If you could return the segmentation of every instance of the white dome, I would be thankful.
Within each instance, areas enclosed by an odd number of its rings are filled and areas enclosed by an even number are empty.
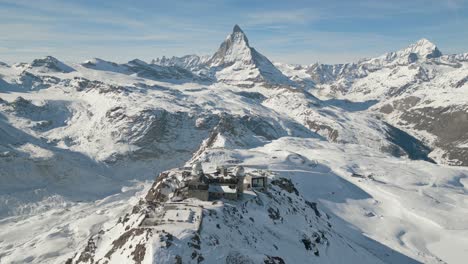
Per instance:
[[[234,175],[238,177],[244,177],[245,175],[245,171],[243,166],[236,166],[233,171]]]
[[[192,166],[192,175],[199,175],[203,173],[203,170],[202,165],[200,161],[195,162]]]

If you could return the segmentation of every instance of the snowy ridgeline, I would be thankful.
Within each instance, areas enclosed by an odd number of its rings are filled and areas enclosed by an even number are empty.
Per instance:
[[[334,144],[314,139],[282,138],[264,146],[251,150],[212,149],[200,156],[206,171],[221,163],[243,165],[247,172],[266,171],[268,176],[268,187],[265,191],[245,192],[242,199],[235,201],[223,199],[204,202],[193,198],[182,200],[176,194],[184,179],[176,169],[167,172],[154,183],[135,189],[126,189],[122,193],[91,204],[70,205],[67,209],[54,209],[28,218],[28,224],[15,218],[2,220],[2,259],[8,262],[28,259],[40,263],[64,262],[70,258],[79,263],[103,262],[148,263],[156,262],[173,263],[180,258],[185,263],[214,263],[243,260],[257,263],[272,260],[294,263],[310,260],[327,263],[342,263],[347,260],[363,263],[462,263],[466,242],[467,228],[465,219],[468,209],[464,202],[468,171],[464,168],[451,168],[420,161],[394,158],[363,146]],[[449,200],[455,203],[450,206],[445,203]]]
[[[212,198],[208,201],[191,198],[189,193],[183,193],[184,186],[194,181],[189,172],[175,169],[161,174],[143,199],[125,216],[118,219],[112,227],[99,231],[97,235],[90,238],[83,250],[67,261],[71,263],[104,263],[108,262],[131,263],[276,263],[304,263],[311,260],[338,263],[351,259],[363,263],[385,263],[377,257],[359,245],[335,232],[329,215],[318,209],[317,203],[306,200],[299,192],[292,181],[271,171],[249,170],[248,175],[254,177],[262,177],[266,175],[269,183],[263,188],[247,188],[238,198],[231,200]],[[386,258],[411,260],[386,249],[386,254],[393,253]],[[317,168],[318,164],[303,161],[296,165]],[[299,161],[300,157],[288,157],[295,163]]]
[[[84,263],[99,262],[181,263],[302,263],[312,261],[323,263],[357,262],[362,263],[465,263],[467,245],[467,168],[446,165],[468,165],[467,75],[468,58],[466,54],[443,55],[435,45],[426,40],[421,40],[405,49],[355,63],[336,65],[296,65],[274,64],[252,47],[244,32],[236,26],[212,57],[200,57],[196,55],[157,59],[149,63],[137,60],[119,64],[95,58],[80,64],[62,62],[52,57],[11,65],[0,63],[0,263],[63,263],[69,259]],[[167,199],[156,204],[145,199],[157,174],[201,160],[206,170],[221,164],[244,166],[248,172],[268,171],[268,189],[243,194],[241,200],[220,199],[209,201]],[[211,191],[226,192],[230,188],[217,186]],[[177,190],[168,189],[166,196]]]

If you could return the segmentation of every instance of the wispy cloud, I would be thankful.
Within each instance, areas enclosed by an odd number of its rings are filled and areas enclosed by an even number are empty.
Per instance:
[[[300,24],[305,24],[312,21],[316,20],[320,18],[319,14],[314,11],[310,9],[303,9],[301,10],[295,10],[273,11],[260,11],[253,13],[249,13],[247,16],[247,24],[252,26],[257,25],[277,25]]]
[[[148,59],[163,55],[182,55],[188,53],[210,53],[214,51],[235,23],[239,23],[247,33],[252,44],[262,52],[278,61],[304,63],[317,61],[330,62],[346,61],[357,57],[378,55],[386,51],[397,49],[424,36],[444,44],[443,50],[460,50],[468,45],[468,37],[461,36],[467,25],[468,9],[467,0],[405,0],[383,1],[366,0],[346,1],[340,0],[320,1],[316,0],[272,1],[267,4],[259,0],[220,0],[192,1],[175,0],[141,1],[118,0],[97,2],[76,0],[65,1],[53,0],[0,0],[0,60],[29,60],[37,56],[52,55],[78,61],[97,56],[112,59],[125,60],[137,57]]]

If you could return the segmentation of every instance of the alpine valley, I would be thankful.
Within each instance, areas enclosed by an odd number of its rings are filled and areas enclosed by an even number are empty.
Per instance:
[[[121,64],[96,58],[80,63],[63,62],[51,56],[35,59],[30,63],[0,64],[0,263],[265,263],[467,263],[468,250],[468,53],[445,55],[430,40],[422,39],[400,50],[354,63],[295,65],[273,62],[252,47],[245,33],[237,24],[212,56],[155,57],[150,63],[137,59]],[[237,199],[198,199],[183,191],[190,177],[202,170],[208,175],[220,168],[267,180],[264,188],[241,191]]]

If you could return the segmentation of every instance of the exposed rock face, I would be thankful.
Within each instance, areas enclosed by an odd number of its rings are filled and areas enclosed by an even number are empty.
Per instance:
[[[128,75],[128,69],[124,66],[114,62],[112,62],[97,58],[93,58],[82,63],[81,66],[92,69],[97,70],[114,72],[121,73],[127,73]]]
[[[17,116],[26,118],[31,120],[31,124],[30,128],[34,130],[41,131],[47,131],[65,125],[67,120],[71,115],[70,110],[66,107],[68,106],[67,102],[58,101],[54,102],[49,102],[45,104],[38,106],[32,103],[32,102],[21,97],[17,97],[13,102],[6,104],[7,108],[5,110],[14,114]]]
[[[442,54],[435,44],[431,43],[428,39],[422,39],[417,42],[411,45],[406,49],[397,53],[397,57],[411,56],[414,58],[415,56],[419,58],[427,59],[431,59],[440,57],[443,55]]]
[[[387,139],[391,141],[397,147],[391,148],[394,146],[387,147],[386,151],[383,149],[385,152],[389,152],[395,156],[403,156],[405,153],[410,159],[419,160],[425,160],[431,162],[435,162],[429,157],[429,153],[433,150],[422,142],[409,134],[397,128],[387,124]]]
[[[111,133],[112,138],[116,143],[131,144],[139,148],[123,156],[119,155],[112,155],[108,161],[114,162],[123,158],[129,158],[135,160],[157,159],[166,156],[178,156],[181,160],[190,158],[194,152],[199,152],[208,147],[227,147],[248,148],[262,145],[279,137],[298,134],[315,136],[315,134],[295,123],[280,123],[270,118],[259,116],[244,116],[225,114],[203,113],[196,118],[188,112],[171,112],[164,109],[145,109],[132,115],[128,115],[128,109],[121,107],[115,107],[108,110],[100,123],[113,125]],[[286,130],[285,125],[292,130]]]
[[[52,72],[69,73],[75,71],[74,69],[53,57],[51,56],[47,56],[47,57],[40,59],[36,59],[31,63],[30,68],[34,69],[38,69],[41,72]]]
[[[132,60],[124,64],[119,64],[96,58],[80,64],[84,67],[96,70],[105,71],[109,71],[131,75],[134,74],[143,78],[155,80],[175,80],[198,81],[206,81],[210,79],[205,76],[201,76],[184,67],[177,65],[172,65],[168,62],[166,66],[158,63],[149,64],[141,60],[137,59]]]
[[[418,97],[409,95],[379,106],[378,110],[388,116],[395,126],[399,126],[407,131],[415,133],[419,138],[425,142],[424,144],[432,146],[431,151],[435,151],[430,156],[434,159],[452,165],[466,165],[468,161],[466,154],[468,150],[465,142],[467,142],[468,120],[467,111],[468,107],[464,105],[456,105],[441,107],[436,107],[426,106],[431,102]]]
[[[22,88],[26,90],[34,90],[45,89],[50,87],[53,85],[57,84],[62,80],[58,78],[53,76],[39,76],[30,72],[26,70],[19,75],[17,80],[16,83],[17,86]]]
[[[115,65],[101,60],[97,60],[86,62],[83,66],[96,69],[135,73],[144,78],[156,79],[165,79],[174,78],[176,79],[215,80],[243,87],[252,87],[258,84],[273,87],[298,86],[295,82],[291,80],[287,77],[279,70],[264,56],[250,46],[247,36],[238,25],[235,25],[232,32],[220,46],[218,50],[210,57],[202,57],[195,55],[188,55],[181,57],[176,57],[168,58],[164,57],[153,60],[150,65],[137,59],[123,65]]]
[[[468,165],[468,159],[466,155],[466,139],[464,135],[468,134],[468,129],[463,125],[465,121],[463,112],[468,106],[465,100],[457,99],[467,96],[467,71],[468,67],[466,54],[448,55],[444,56],[436,46],[426,39],[422,39],[401,50],[387,53],[379,57],[362,60],[356,63],[329,65],[318,64],[297,67],[296,71],[284,66],[283,67],[290,77],[294,75],[309,76],[316,85],[309,88],[311,92],[320,97],[333,98],[343,98],[357,102],[374,100],[378,102],[368,110],[376,110],[384,115],[385,120],[394,127],[402,129],[416,137],[419,142],[415,145],[427,145],[430,149],[430,156],[439,162],[455,165]],[[310,120],[310,126],[332,133],[338,130],[329,124],[321,124],[314,120]],[[389,151],[391,148],[385,147]]]
[[[139,76],[146,78],[158,80],[177,79],[198,79],[201,77],[196,76],[190,71],[185,69],[178,66],[163,66],[148,64],[147,63],[137,59],[136,59],[129,62],[125,65],[130,71],[135,73]]]
[[[237,24],[235,25],[232,32],[221,45],[217,51],[206,63],[210,67],[214,70],[217,80],[230,83],[243,85],[248,87],[252,86],[256,83],[261,83],[273,86],[294,86],[295,84],[280,71],[264,56],[250,46],[247,37]]]
[[[248,65],[254,64],[254,59],[252,54],[252,50],[249,45],[247,37],[237,24],[235,25],[232,32],[221,45],[214,55],[206,63],[213,67],[225,67],[230,66],[236,62],[241,63]]]
[[[434,143],[435,146],[443,150],[442,159],[453,165],[468,165],[468,145],[463,143],[468,142],[468,107],[446,107],[436,108],[424,107],[422,108],[415,109],[408,111],[404,111],[401,117],[401,125],[410,124],[413,129],[424,131],[436,136],[437,138]]]
[[[319,84],[328,83],[332,82],[342,77],[347,76],[354,78],[360,78],[366,76],[367,74],[366,70],[359,65],[354,63],[344,64],[329,65],[325,64],[319,64],[317,63],[305,68],[307,73],[311,76],[314,81]]]
[[[170,202],[173,198],[181,199],[180,193],[184,179],[189,177],[190,171],[175,169],[161,173],[144,199],[122,218],[89,239],[88,244],[70,259],[68,263],[108,263],[118,259],[127,263],[220,263],[257,263],[280,264],[293,260],[333,261],[335,254],[346,254],[351,259],[381,262],[377,258],[363,251],[358,250],[360,246],[341,236],[336,236],[329,221],[330,217],[319,210],[316,203],[305,200],[289,179],[269,175],[272,184],[264,192],[257,192],[236,202],[220,201],[203,202],[196,199],[186,199],[179,203]],[[169,216],[176,218],[184,213],[188,208],[198,208],[201,217],[200,226],[191,228],[184,220],[163,220]],[[161,226],[145,226],[152,221],[157,221]],[[211,254],[214,249],[219,254]],[[178,221],[176,225],[171,223]]]
[[[103,91],[110,90],[108,85],[102,82],[94,80],[92,81],[85,78],[79,77],[75,77],[74,79],[69,81],[69,85],[73,87],[75,87],[76,90],[80,92],[83,91],[88,91],[96,89]]]
[[[391,52],[375,58],[361,60],[357,63],[335,64],[336,65],[320,64],[318,63],[307,66],[301,66],[295,71],[303,71],[309,75],[316,84],[329,84],[334,87],[331,89],[332,95],[343,95],[349,92],[351,87],[356,80],[366,77],[373,72],[381,70],[384,68],[394,68],[400,66],[408,66],[416,62],[431,62],[442,57],[440,50],[432,43],[425,39],[422,39],[404,49],[395,52]],[[448,60],[448,57],[442,59]]]
[[[192,159],[196,159],[205,151],[210,148],[222,147],[237,148],[248,148],[254,146],[260,146],[275,139],[285,136],[301,135],[307,137],[316,137],[316,134],[297,124],[288,122],[286,127],[272,119],[264,119],[258,116],[238,116],[222,115],[219,116],[207,118],[208,124],[214,124],[214,126],[210,133],[209,137],[205,139],[199,148],[195,153]],[[293,128],[293,130],[289,130],[288,128]]]
[[[200,75],[207,75],[207,67],[206,63],[210,56],[187,55],[180,57],[176,57],[174,56],[169,58],[164,56],[160,58],[157,58],[151,61],[151,64],[155,65],[166,66],[174,66],[186,69],[192,72],[196,72]]]

